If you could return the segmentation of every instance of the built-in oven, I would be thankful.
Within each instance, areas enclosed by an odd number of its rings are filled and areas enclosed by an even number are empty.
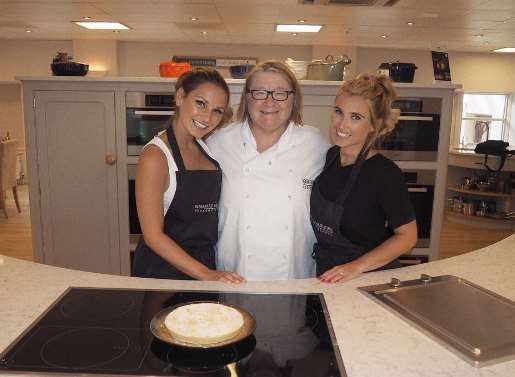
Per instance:
[[[401,113],[398,122],[393,131],[384,138],[380,143],[378,147],[382,154],[393,160],[402,161],[437,161],[439,139],[441,107],[442,103],[440,98],[402,98],[395,101],[392,107],[399,109]]]
[[[159,132],[167,128],[169,124],[171,116],[175,113],[175,93],[170,93],[126,92],[126,116],[127,138],[127,152],[128,156],[139,156],[143,146],[155,136]]]
[[[410,198],[415,213],[418,230],[418,239],[415,248],[426,248],[430,246],[430,238],[433,208],[434,194],[434,189],[436,177],[436,170],[408,170],[403,170],[405,181],[407,185]]]

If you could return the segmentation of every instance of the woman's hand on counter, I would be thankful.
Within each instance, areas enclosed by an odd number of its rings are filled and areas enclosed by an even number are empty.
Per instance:
[[[354,261],[352,262],[335,266],[321,275],[319,278],[320,281],[326,283],[332,283],[343,282],[354,279],[363,273],[364,271],[358,261]]]
[[[237,284],[245,282],[245,279],[238,274],[234,272],[227,271],[210,270],[198,280],[211,281],[218,281],[228,283]]]

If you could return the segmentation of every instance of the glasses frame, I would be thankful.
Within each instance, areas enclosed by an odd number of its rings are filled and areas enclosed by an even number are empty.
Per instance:
[[[247,90],[247,93],[250,93],[252,99],[259,101],[263,101],[267,99],[271,96],[274,101],[282,102],[287,101],[291,94],[295,94],[295,90],[284,90],[272,91],[260,89],[258,90]],[[255,92],[265,92],[267,93],[266,97],[261,99],[255,98]],[[284,99],[278,99],[274,96],[276,92],[285,93],[286,93],[286,98]]]

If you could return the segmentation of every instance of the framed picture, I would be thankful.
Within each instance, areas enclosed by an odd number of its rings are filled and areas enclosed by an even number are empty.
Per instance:
[[[451,81],[450,67],[449,64],[448,53],[444,52],[435,51],[431,51],[433,64],[434,74],[435,80]]]

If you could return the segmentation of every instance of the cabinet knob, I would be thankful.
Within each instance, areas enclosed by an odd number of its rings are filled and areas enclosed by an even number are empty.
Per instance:
[[[114,165],[116,162],[116,156],[112,154],[109,154],[105,157],[105,161],[107,165]]]

